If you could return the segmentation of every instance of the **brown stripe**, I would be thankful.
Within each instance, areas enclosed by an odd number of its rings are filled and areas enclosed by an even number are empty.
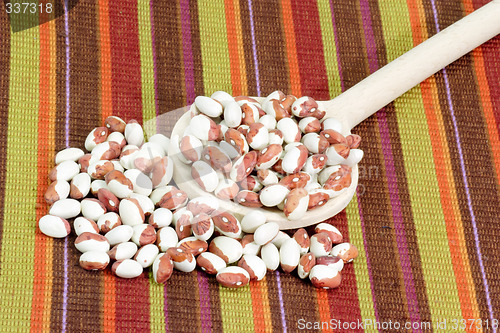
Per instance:
[[[500,306],[498,295],[500,286],[491,279],[498,271],[498,250],[484,245],[498,240],[500,232],[491,226],[491,221],[495,220],[499,211],[496,178],[489,149],[477,149],[482,141],[487,146],[488,142],[486,127],[482,116],[477,84],[470,55],[466,55],[454,63],[447,67],[447,71],[454,113],[457,122],[463,156],[466,168],[466,174],[473,206],[473,210],[478,229],[481,250],[489,285],[490,298],[497,314]],[[470,263],[472,277],[475,285],[477,301],[481,318],[489,318],[488,306],[476,246],[471,214],[468,208],[468,201],[459,156],[460,156],[451,113],[448,103],[446,87],[443,72],[439,72],[436,76],[440,104],[450,152],[451,160],[454,178]],[[464,15],[460,3],[442,3],[437,7],[439,25],[442,30],[459,19]],[[435,25],[428,25],[429,36],[436,33]],[[430,10],[427,19],[434,23],[434,19]]]
[[[354,322],[361,318],[362,318],[361,313],[358,296],[355,272],[352,264],[346,264],[342,271],[342,283],[340,287],[332,290],[328,290],[328,298],[330,309],[330,316],[333,318],[348,322]],[[332,218],[325,221],[337,227],[342,234],[344,242],[350,242],[348,225],[346,211],[344,210]],[[363,244],[354,244],[355,246],[359,247]],[[350,332],[357,332],[360,330],[353,330]]]
[[[396,113],[393,102],[385,107],[385,114],[388,125],[396,177],[397,177],[399,200],[407,245],[416,297],[418,302],[419,317],[421,321],[431,321],[431,315],[425,286],[425,282],[421,263],[422,259],[418,250],[411,249],[418,249],[418,244],[407,180],[403,154]],[[379,68],[383,67],[387,62],[386,50],[379,7],[376,2],[369,2],[373,32],[375,41]],[[369,168],[365,174],[365,177],[378,177],[380,174],[372,173]]]
[[[289,79],[286,56],[286,44],[284,38],[283,29],[281,23],[278,19],[281,15],[281,9],[280,1],[276,0],[254,0],[252,5],[255,25],[255,36],[257,49],[261,96],[265,96],[278,89],[286,93],[290,89],[288,80]]]
[[[64,15],[54,21],[56,21],[56,55],[57,59],[56,64],[56,105],[55,128],[55,152],[59,151],[65,148],[65,135],[66,131],[65,127],[66,115],[66,43],[65,36],[66,38]],[[56,13],[64,11],[63,2],[56,1],[55,4],[55,9]]]
[[[215,333],[218,332],[223,332],[222,318],[221,314],[220,291],[220,285],[216,280],[214,276],[207,276],[208,286],[209,284],[210,308],[210,316],[212,323],[211,332]]]
[[[250,39],[252,34],[251,29],[251,25],[249,7],[248,0],[240,0],[240,13],[242,29],[243,43],[245,63],[248,92],[248,96],[257,96],[257,86],[255,72],[255,67],[253,55],[253,49],[251,39]],[[255,17],[254,19],[254,25],[255,23]]]
[[[69,142],[70,146],[83,148],[85,139],[89,132],[94,128],[101,125],[99,107],[99,51],[97,26],[97,7],[96,0],[87,0],[79,3],[68,16],[70,55],[70,99]],[[95,326],[88,323],[100,323],[101,298],[103,281],[103,273],[87,272],[78,265],[80,253],[73,245],[75,237],[68,238],[68,288],[67,327],[68,331],[91,332],[95,331]]]
[[[9,106],[10,60],[10,27],[7,15],[0,15],[0,45],[3,45],[0,48],[0,133],[4,133],[0,137],[0,213],[0,230],[3,230],[3,225],[4,213],[3,215],[5,188],[7,153],[8,114]],[[0,232],[0,250],[1,252],[2,238],[2,232]]]
[[[366,222],[365,229],[366,247],[370,258],[373,292],[377,306],[378,318],[381,322],[395,321],[404,322],[409,319],[405,298],[403,280],[395,238],[388,189],[385,177],[385,168],[377,122],[374,117],[370,117],[357,127],[356,131],[363,139],[364,158],[360,164],[361,168],[376,168],[379,172],[380,177],[365,177],[358,180],[365,193],[359,197],[360,205]],[[358,3],[353,1],[333,2],[333,6],[338,34],[338,49],[345,89],[349,88],[369,74],[366,54],[366,47],[361,37],[363,33]],[[362,54],[358,50],[365,50]],[[383,255],[379,255],[383,249]]]
[[[408,251],[407,253],[410,259],[411,270],[412,274],[416,297],[417,296],[419,317],[421,321],[426,321],[430,322],[432,320],[426,290],[425,282],[421,263],[422,259],[418,250],[418,243],[412,210],[411,202],[405,170],[403,154],[394,104],[390,103],[385,109],[389,131],[391,138],[393,158],[398,187],[399,200],[402,216]]]
[[[195,271],[189,273],[185,273],[177,271],[176,270],[165,286],[167,290],[166,299],[168,312],[168,326],[171,331],[179,331],[187,327],[190,332],[197,332],[201,331],[200,314],[200,301],[198,290],[197,272]]]
[[[359,4],[351,0],[347,1],[331,1],[336,26],[337,36],[337,47],[340,54],[338,61],[342,72],[343,84],[345,90],[352,86],[366,77],[369,72],[368,68],[368,64],[365,51],[362,58],[359,49],[365,50],[365,46],[362,39],[363,33],[359,13]]]
[[[193,58],[193,69],[195,81],[195,95],[198,96],[204,95],[203,71],[202,58],[201,48],[200,33],[198,17],[199,17],[197,2],[195,1],[189,1],[190,14],[191,24],[191,38]]]
[[[321,321],[317,310],[318,304],[317,306],[316,288],[307,279],[301,280],[295,273],[291,274],[284,273],[280,268],[279,271],[283,299],[286,323],[287,327],[291,332],[298,331],[300,322],[316,322]],[[274,310],[279,312],[279,307]]]
[[[273,332],[283,332],[283,330],[281,318],[280,303],[279,299],[277,281],[275,272],[267,272],[265,279],[267,283],[267,293],[269,301],[272,329]]]
[[[153,1],[153,10],[154,40],[156,59],[156,80],[157,87],[158,113],[162,114],[185,105],[185,96],[184,67],[182,57],[181,30],[179,14],[180,10],[178,2],[158,1]]]
[[[70,112],[69,145],[72,147],[78,147],[83,148],[85,140],[89,132],[94,128],[102,125],[99,110],[100,82],[99,53],[98,36],[97,7],[96,0],[81,1],[72,11],[70,15],[68,15],[70,52]]]
[[[377,121],[371,117],[357,127],[356,131],[363,139],[363,148],[365,155],[359,166],[368,170],[377,170],[377,177],[363,177],[358,180],[363,192],[359,197],[359,206],[363,213],[365,224],[366,251],[369,255],[373,292],[377,306],[378,318],[381,322],[390,320],[402,322],[409,320],[404,293],[403,277],[395,239],[394,229],[386,180],[384,177],[385,173],[385,168],[380,140],[377,129]]]

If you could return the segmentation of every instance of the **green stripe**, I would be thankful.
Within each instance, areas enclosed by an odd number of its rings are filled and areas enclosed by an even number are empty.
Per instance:
[[[145,131],[148,136],[156,133],[156,119],[155,96],[155,87],[154,68],[152,36],[152,26],[150,18],[150,10],[149,1],[138,1],[139,45],[140,49],[141,71],[142,93],[143,115],[143,122],[145,129]]]
[[[430,135],[419,85],[394,102],[395,109],[397,116],[405,167],[407,180],[419,249],[422,260],[422,267],[432,320],[436,321],[445,319],[449,320],[462,318],[456,283],[451,258],[445,222],[442,208],[433,155]],[[413,47],[412,33],[407,4],[403,2],[394,2],[380,1],[379,3],[386,46],[388,52],[387,59],[391,61]]]
[[[151,332],[165,332],[166,328],[165,325],[164,302],[164,292],[165,284],[159,284],[154,281],[152,270],[149,274],[149,281],[150,279],[149,287],[150,309],[150,324]]]
[[[373,301],[371,285],[369,277],[369,273],[362,230],[358,204],[357,195],[355,195],[350,203],[346,208],[350,242],[358,247],[359,254],[357,258],[353,261],[360,309],[361,317],[361,321],[368,319],[372,321],[376,320],[374,305]],[[372,326],[368,326],[364,329],[366,333],[373,332],[379,332]]]
[[[321,28],[324,54],[326,68],[328,80],[330,96],[333,98],[341,93],[341,81],[338,69],[337,52],[335,41],[333,25],[329,0],[318,0],[318,9]]]
[[[232,95],[231,77],[227,36],[224,0],[200,0],[198,3],[200,38],[203,68],[204,92],[209,95],[218,90],[225,91]]]
[[[210,1],[208,0],[202,0],[198,2],[200,38],[203,69],[204,90],[208,96],[215,91],[222,90],[231,94],[232,90],[227,36],[224,2],[223,0]],[[221,317],[224,331],[233,332],[253,332],[254,330],[252,301],[249,286],[235,290],[222,287],[219,288],[220,299]]]
[[[219,289],[221,308],[221,315],[224,332],[255,332],[254,323],[252,302],[250,288],[248,285],[238,289],[231,289],[220,286]]]
[[[35,211],[37,192],[37,154],[39,83],[39,31],[38,27],[11,34],[11,49],[7,149],[7,160],[5,180],[5,197],[0,280],[0,327],[17,332],[29,331],[30,327],[31,306],[33,291],[33,281],[34,249],[36,224],[36,216]]]

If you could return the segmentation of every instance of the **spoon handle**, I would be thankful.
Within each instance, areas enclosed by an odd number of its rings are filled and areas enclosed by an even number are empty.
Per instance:
[[[391,62],[332,100],[323,103],[326,112],[343,116],[346,124],[352,128],[371,115],[427,78],[472,50],[500,33],[500,0],[494,0],[487,4],[438,33]]]

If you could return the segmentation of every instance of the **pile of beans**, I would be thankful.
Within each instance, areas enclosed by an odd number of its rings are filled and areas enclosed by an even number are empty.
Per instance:
[[[318,103],[310,97],[295,97],[275,90],[261,103],[254,99],[246,96],[233,97],[224,92],[216,92],[210,97],[198,96],[195,100],[191,121],[181,136],[172,136],[176,155],[181,162],[191,165],[191,176],[201,188],[221,199],[228,199],[249,207],[278,207],[289,220],[296,220],[302,218],[306,212],[324,205],[332,198],[336,197],[350,186],[352,166],[358,163],[363,156],[362,150],[358,149],[361,139],[358,135],[342,135],[342,124],[334,118],[325,117],[326,113],[318,108]]]
[[[73,232],[77,235],[74,246],[82,253],[79,260],[81,267],[88,270],[103,270],[110,265],[113,273],[122,278],[134,278],[140,276],[146,268],[151,267],[156,282],[165,283],[176,269],[183,272],[191,272],[198,266],[208,274],[214,274],[221,285],[232,288],[242,287],[252,280],[261,280],[268,270],[276,270],[280,266],[283,271],[289,273],[295,270],[301,279],[309,278],[313,285],[319,288],[337,288],[340,284],[343,265],[353,260],[358,254],[356,246],[343,241],[342,235],[336,227],[326,223],[319,223],[310,237],[304,228],[289,234],[279,230],[277,223],[267,221],[263,213],[256,210],[240,219],[230,213],[219,209],[219,201],[213,197],[199,197],[189,200],[186,193],[170,184],[174,170],[170,155],[178,152],[168,152],[170,139],[161,134],[154,134],[146,143],[143,128],[133,119],[127,123],[118,117],[113,116],[106,118],[104,126],[96,128],[89,133],[85,142],[86,154],[81,148],[66,148],[55,155],[55,166],[49,173],[50,184],[45,194],[45,200],[50,206],[49,213],[38,221],[39,230],[49,237],[62,238]],[[204,152],[217,145],[205,143]],[[186,149],[181,155],[186,157]]]

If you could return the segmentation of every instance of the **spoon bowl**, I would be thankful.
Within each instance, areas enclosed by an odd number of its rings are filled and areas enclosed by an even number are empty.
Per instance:
[[[353,127],[427,78],[483,43],[500,33],[500,0],[494,0],[487,4],[415,47],[332,100],[328,101],[318,102],[320,110],[326,111],[326,117],[336,118],[343,126],[343,135],[348,135]],[[303,227],[318,223],[335,215],[344,209],[353,197],[358,183],[359,172],[357,164],[352,167],[352,180],[350,186],[339,195],[329,200],[324,206],[309,211],[299,220],[288,220],[282,211],[277,208],[251,208],[240,205],[232,201],[220,200],[213,195],[201,189],[191,176],[191,167],[183,162],[175,155],[170,155],[174,164],[174,180],[179,188],[186,192],[190,198],[201,196],[210,196],[219,200],[220,208],[234,214],[239,218],[255,210],[263,211],[269,221],[277,222],[282,230]],[[169,151],[175,151],[171,149],[176,141],[175,136],[181,137],[190,121],[190,112],[186,112],[179,119],[172,130]],[[265,99],[261,97],[252,97],[261,102]],[[195,105],[189,110],[194,111]]]
[[[329,218],[337,214],[343,210],[351,200],[356,190],[358,182],[358,165],[352,166],[351,182],[350,186],[346,188],[337,196],[333,199],[329,200],[326,204],[313,210],[308,211],[303,218],[296,220],[289,220],[282,211],[275,207],[270,207],[254,208],[243,206],[231,200],[223,200],[219,199],[212,194],[205,191],[194,181],[191,175],[191,169],[190,165],[183,163],[175,153],[170,155],[174,163],[174,181],[181,190],[185,191],[190,198],[202,196],[212,197],[218,200],[220,209],[230,212],[240,219],[245,215],[253,211],[258,210],[265,214],[267,221],[277,222],[282,230],[304,227]],[[185,112],[177,122],[174,127],[171,134],[171,139],[177,135],[181,138],[184,131],[189,124],[191,117],[189,112]],[[257,97],[252,97],[261,103],[265,98]],[[350,129],[341,134],[345,135],[350,134]],[[169,145],[174,145],[176,140],[171,140]],[[197,109],[193,103],[190,110]],[[169,151],[173,151],[174,147],[170,147]],[[317,102],[319,103],[321,108],[321,102]]]

